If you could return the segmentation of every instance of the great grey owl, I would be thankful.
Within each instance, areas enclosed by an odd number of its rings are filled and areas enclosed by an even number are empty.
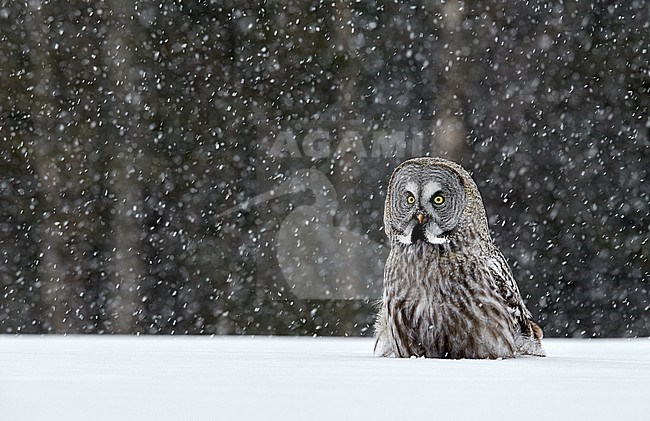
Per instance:
[[[414,158],[398,166],[390,179],[384,211],[384,227],[390,241],[391,250],[384,269],[384,291],[376,326],[375,353],[379,356],[445,358],[507,358],[519,355],[546,355],[541,345],[542,329],[531,319],[506,260],[494,244],[490,235],[484,206],[478,188],[468,173],[456,163],[440,158]]]

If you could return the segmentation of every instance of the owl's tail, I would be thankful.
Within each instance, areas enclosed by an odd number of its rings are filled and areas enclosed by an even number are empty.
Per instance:
[[[542,346],[541,340],[543,337],[543,331],[536,323],[531,320],[527,320],[529,329],[528,334],[523,334],[521,338],[521,343],[518,347],[518,354],[523,355],[528,355],[545,357],[546,353]]]

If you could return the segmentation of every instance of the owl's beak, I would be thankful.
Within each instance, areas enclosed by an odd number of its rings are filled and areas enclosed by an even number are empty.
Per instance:
[[[424,215],[422,213],[418,213],[417,215],[417,219],[420,225],[422,225],[424,221]]]

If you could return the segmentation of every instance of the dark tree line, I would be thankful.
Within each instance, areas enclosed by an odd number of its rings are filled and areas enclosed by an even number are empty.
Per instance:
[[[448,1],[441,5],[428,2],[313,2],[269,1],[245,5],[240,2],[107,2],[0,2],[0,164],[0,332],[210,333],[370,335],[374,309],[372,299],[336,300],[297,297],[278,264],[276,234],[289,215],[303,205],[317,203],[319,192],[295,191],[224,214],[229,209],[282,184],[295,170],[306,169],[325,174],[337,195],[334,224],[385,246],[381,225],[386,182],[394,166],[413,152],[445,156],[470,168],[482,192],[495,239],[510,262],[529,306],[548,336],[649,336],[649,193],[647,178],[650,117],[650,7],[644,2],[584,2]],[[278,139],[296,143],[294,155],[270,154]]]

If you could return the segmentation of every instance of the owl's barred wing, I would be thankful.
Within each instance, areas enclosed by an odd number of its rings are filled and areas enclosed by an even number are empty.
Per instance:
[[[498,293],[515,312],[515,317],[523,317],[528,319],[532,319],[532,314],[525,306],[518,287],[514,278],[511,270],[504,257],[499,250],[494,249],[492,256],[487,259],[487,267],[491,275]]]
[[[487,266],[494,282],[494,286],[501,297],[505,300],[517,323],[523,336],[531,342],[523,346],[525,349],[524,353],[528,353],[536,355],[545,355],[541,348],[542,330],[532,319],[532,315],[525,305],[517,284],[514,278],[511,270],[504,257],[499,250],[495,248],[491,257],[487,259]]]

